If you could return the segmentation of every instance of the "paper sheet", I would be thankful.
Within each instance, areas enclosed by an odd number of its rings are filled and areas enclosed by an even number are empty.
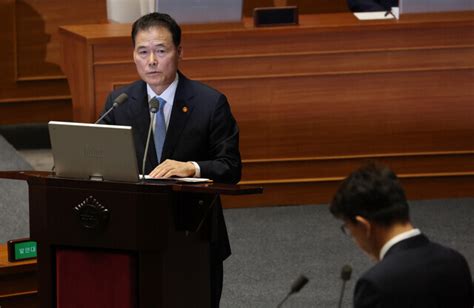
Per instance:
[[[396,18],[390,13],[385,12],[387,11],[379,11],[375,12],[353,12],[354,16],[360,20],[377,20],[392,19]]]
[[[145,175],[145,180],[149,180],[164,181],[170,181],[186,183],[209,183],[214,182],[210,179],[206,178],[198,178],[180,177],[160,178],[155,178],[148,176],[150,175]],[[140,175],[140,179],[142,179],[144,175]]]

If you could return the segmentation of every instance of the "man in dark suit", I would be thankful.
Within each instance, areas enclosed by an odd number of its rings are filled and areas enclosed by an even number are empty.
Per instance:
[[[145,173],[153,177],[205,177],[221,183],[237,183],[241,177],[241,161],[239,149],[239,130],[226,97],[221,93],[199,82],[188,79],[177,68],[183,52],[181,45],[181,31],[179,26],[168,14],[152,13],[138,19],[132,26],[133,57],[139,75],[142,79],[109,94],[104,110],[108,110],[116,97],[125,92],[128,96],[128,101],[113,110],[102,122],[109,124],[132,126],[133,130],[138,164],[140,171],[151,118],[149,104],[152,99],[158,100],[160,104],[153,127],[153,134],[147,155]],[[220,201],[212,207],[211,220],[211,240],[210,255],[211,297],[212,307],[218,307],[222,289],[223,275],[223,262],[231,253]]]
[[[394,173],[385,166],[369,163],[356,170],[346,178],[338,190],[330,206],[331,213],[345,222],[341,227],[344,232],[351,235],[359,247],[378,262],[357,281],[354,297],[354,307],[428,307],[473,307],[473,294],[470,270],[464,257],[456,251],[433,242],[412,225],[409,218],[409,210],[404,191]]]
[[[398,7],[398,0],[347,0],[348,5],[350,10],[353,12],[363,12],[384,11],[390,11],[392,7]]]

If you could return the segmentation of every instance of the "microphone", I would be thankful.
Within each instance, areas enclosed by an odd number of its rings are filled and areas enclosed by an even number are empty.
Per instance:
[[[277,306],[277,308],[282,307],[283,303],[293,294],[299,292],[309,281],[309,279],[303,275],[302,275],[298,277],[298,278],[292,285],[290,291],[286,296]]]
[[[158,111],[159,107],[159,103],[158,99],[155,97],[150,100],[149,105],[150,111],[152,115],[150,122],[145,149],[142,165],[142,179],[144,182],[145,178],[145,166],[148,150],[151,133],[153,124],[155,121],[156,114]]]
[[[94,124],[96,124],[98,123],[108,114],[115,108],[123,103],[128,99],[128,95],[126,93],[122,93],[114,99],[112,107],[107,110]]]
[[[338,308],[340,308],[342,304],[343,294],[344,296],[345,285],[348,280],[350,280],[352,272],[352,267],[349,265],[345,265],[342,267],[341,274],[341,278],[343,281],[343,282],[339,299]]]

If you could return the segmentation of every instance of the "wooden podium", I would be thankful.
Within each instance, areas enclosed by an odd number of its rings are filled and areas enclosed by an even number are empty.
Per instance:
[[[118,307],[208,307],[210,302],[209,271],[209,250],[211,214],[214,209],[213,204],[221,194],[239,195],[261,193],[262,189],[220,184],[179,184],[175,182],[153,182],[139,183],[105,182],[58,178],[47,172],[0,172],[0,177],[27,181],[29,185],[30,237],[38,242],[39,293],[40,307],[103,307],[104,303]]]

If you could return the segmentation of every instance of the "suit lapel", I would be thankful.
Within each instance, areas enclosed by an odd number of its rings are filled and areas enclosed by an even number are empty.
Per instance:
[[[193,108],[192,100],[193,92],[189,80],[179,72],[179,79],[169,123],[166,136],[165,142],[163,147],[162,160],[163,161],[168,158],[172,157],[175,148],[178,143],[182,132],[192,112]]]

